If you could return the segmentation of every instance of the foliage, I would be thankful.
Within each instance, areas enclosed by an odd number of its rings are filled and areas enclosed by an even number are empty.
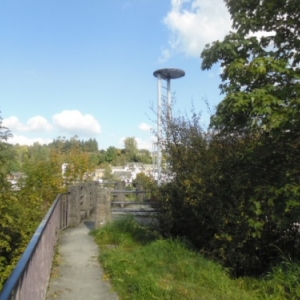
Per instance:
[[[36,229],[39,224],[58,194],[66,190],[66,183],[65,179],[62,175],[62,163],[67,162],[71,167],[65,174],[71,183],[77,180],[87,180],[87,172],[91,166],[91,162],[88,153],[84,151],[79,140],[73,139],[70,148],[65,148],[63,143],[57,143],[55,147],[42,146],[37,143],[30,147],[16,146],[10,146],[0,139],[0,162],[2,175],[1,179],[0,210],[1,219],[0,222],[0,288],[12,271]],[[11,186],[7,180],[8,175],[12,170],[15,161],[21,158],[19,166],[21,168],[23,175],[19,180],[17,185]],[[5,131],[7,135],[2,135],[3,139],[7,137],[8,131]]]
[[[26,246],[26,241],[23,239],[26,238],[26,233],[23,228],[27,225],[24,224],[25,219],[23,216],[23,209],[19,202],[19,199],[10,191],[8,190],[0,193],[0,213],[1,217],[0,226],[0,291],[4,282],[9,276]]]
[[[111,147],[107,148],[105,156],[105,161],[109,163],[110,163],[116,160],[116,159],[118,155],[117,150],[118,149],[112,146],[109,146]]]
[[[241,1],[225,0],[233,21],[233,26],[235,30],[226,36],[223,41],[216,41],[206,46],[201,55],[203,59],[202,69],[209,69],[215,62],[220,62],[223,70],[221,75],[222,83],[220,87],[221,91],[225,96],[224,100],[218,105],[217,112],[212,119],[212,125],[222,131],[243,130],[258,130],[275,134],[291,131],[294,138],[299,138],[299,111],[300,71],[299,67],[300,57],[300,45],[298,37],[300,32],[300,25],[298,19],[300,11],[298,0],[281,1],[257,0]]]
[[[0,273],[0,290],[4,281],[9,275],[15,264],[19,256],[22,252],[24,248],[23,238],[26,234],[24,233],[22,221],[24,221],[23,216],[23,211],[18,199],[12,189],[10,184],[7,179],[14,161],[15,155],[10,145],[6,143],[7,140],[11,135],[10,131],[2,125],[2,119],[0,116],[0,184],[1,188],[0,199]]]
[[[158,187],[153,177],[142,172],[137,174],[135,180],[133,180],[133,186],[138,189],[144,190],[145,192],[144,199],[146,200],[157,201]]]
[[[143,189],[154,192],[156,189],[157,191],[157,186],[153,177],[151,176],[146,175],[145,173],[141,172],[142,173],[138,173],[135,180],[133,182],[134,185],[138,186],[138,185],[143,187]]]
[[[104,173],[102,178],[105,180],[109,181],[113,181],[113,177],[112,170],[109,164],[105,164],[104,167]]]
[[[62,158],[59,152],[52,150],[50,156],[48,160],[40,159],[36,159],[33,164],[29,159],[24,165],[23,168],[24,173],[26,174],[22,180],[20,180],[20,188],[19,194],[21,198],[26,199],[24,206],[28,203],[29,206],[32,207],[33,203],[36,203],[35,209],[38,213],[40,217],[37,217],[38,221],[45,214],[52,203],[58,194],[64,190],[63,186],[64,182],[61,171]]]
[[[131,217],[123,220],[116,221],[93,232],[95,238],[101,249],[100,260],[105,269],[105,273],[122,299],[199,299],[200,294],[202,299],[298,299],[300,290],[298,281],[299,275],[299,264],[288,261],[276,267],[265,277],[259,280],[251,277],[232,279],[222,267],[213,261],[206,259],[200,254],[192,250],[185,242],[178,240],[164,239],[153,229],[139,225]]]
[[[204,131],[200,125],[200,117],[194,114],[191,120],[183,117],[178,117],[165,123],[169,138],[164,140],[163,148],[166,153],[170,174],[175,174],[174,180],[160,188],[160,202],[161,208],[160,221],[161,229],[165,236],[181,236],[186,238],[204,253],[218,260],[234,274],[239,276],[249,274],[259,275],[268,270],[271,265],[281,260],[282,253],[296,259],[299,255],[299,248],[300,238],[298,232],[298,223],[300,211],[299,198],[299,175],[298,166],[300,162],[300,145],[298,140],[288,143],[283,135],[275,138],[247,133],[236,133],[224,134]]]
[[[60,151],[60,153],[66,157],[64,162],[72,160],[70,157],[73,152],[80,153],[82,158],[84,155],[85,164],[92,168],[100,168],[107,164],[114,166],[122,166],[129,162],[141,162],[147,164],[152,164],[152,159],[150,151],[143,149],[137,149],[137,143],[134,137],[125,139],[124,149],[121,149],[111,146],[104,150],[98,150],[98,145],[96,139],[90,139],[86,141],[81,140],[77,136],[67,139],[64,137],[59,137],[55,139],[49,145],[41,145],[37,142],[30,146],[16,145],[10,145],[16,154],[16,160],[13,161],[13,165],[11,166],[11,170],[16,171],[22,171],[24,164],[30,160],[33,164],[35,160],[42,159],[49,160],[51,155],[51,151]]]
[[[5,142],[11,135],[8,129],[3,127],[0,118],[0,181],[1,185],[0,202],[0,289],[12,271],[41,220],[58,194],[65,191],[68,185],[78,181],[83,181],[90,180],[90,171],[94,169],[99,162],[102,153],[98,151],[98,146],[96,141],[91,139],[85,142],[79,140],[78,137],[74,137],[69,140],[60,137],[48,145],[40,145],[38,142],[30,146],[11,145]],[[7,181],[8,175],[13,171],[19,171],[23,174],[19,180],[17,185],[13,186]],[[110,149],[115,151],[116,155],[112,162],[117,162],[121,155],[121,150],[110,146]],[[106,178],[112,179],[111,172],[111,167],[106,162]],[[62,174],[62,164],[67,163],[67,168],[64,174]],[[108,158],[110,150],[105,157]]]
[[[94,139],[90,139],[86,141],[80,140],[79,140],[78,136],[75,135],[75,136],[69,139],[69,140],[64,137],[57,137],[59,138],[53,140],[53,142],[49,144],[50,149],[51,148],[59,148],[64,152],[69,151],[73,146],[74,148],[74,144],[81,148],[82,151],[89,152],[94,152],[98,151],[98,144],[96,140]]]
[[[69,150],[63,155],[64,163],[68,163],[68,167],[65,176],[68,180],[69,183],[80,182],[88,180],[90,180],[89,172],[92,171],[93,167],[91,163],[90,156],[87,152],[84,151],[80,145],[79,140],[78,142],[74,142]]]
[[[6,177],[9,172],[9,167],[14,158],[14,153],[11,149],[11,146],[5,142],[12,136],[10,132],[6,127],[2,125],[2,119],[0,115],[0,184],[3,188],[8,185],[7,184]]]
[[[300,265],[299,261],[292,261],[285,257],[281,263],[273,267],[269,273],[264,276],[259,280],[255,280],[250,278],[244,278],[240,281],[244,288],[251,291],[256,290],[260,299],[267,299],[274,300],[281,299],[296,300],[300,298],[300,287],[298,279],[300,275]],[[268,295],[268,298],[265,296]]]
[[[133,162],[137,162],[137,152],[138,154],[137,142],[135,138],[133,137],[127,137],[124,141],[124,147],[125,153],[127,157],[128,161]]]
[[[299,100],[300,82],[299,55],[300,45],[299,40],[300,26],[298,19],[300,9],[297,0],[281,1],[254,0],[246,1],[225,0],[232,18],[235,31],[226,36],[223,41],[216,41],[206,46],[201,55],[203,59],[202,69],[209,69],[215,62],[220,62],[222,69],[220,90],[225,96],[224,100],[218,105],[216,114],[212,118],[211,127],[218,130],[219,138],[229,141],[234,135],[236,140],[243,143],[243,148],[238,150],[237,154],[224,165],[223,160],[219,167],[230,167],[230,171],[227,175],[231,182],[227,184],[230,200],[235,200],[238,207],[242,207],[242,217],[237,213],[231,218],[226,215],[226,220],[236,229],[237,224],[246,235],[237,243],[230,232],[218,236],[222,244],[225,239],[230,239],[231,244],[237,244],[236,252],[246,261],[247,259],[261,271],[272,262],[280,257],[277,249],[294,258],[299,255],[299,240],[298,229],[300,200],[298,164],[300,160],[299,153],[300,111]],[[264,259],[267,266],[261,266]],[[226,255],[228,251],[224,251],[224,260]],[[225,169],[220,173],[226,173]],[[242,251],[243,247],[248,251]],[[235,262],[233,268],[237,267]]]
[[[150,151],[146,149],[141,149],[138,154],[138,160],[143,163],[146,164],[152,164],[152,159]]]

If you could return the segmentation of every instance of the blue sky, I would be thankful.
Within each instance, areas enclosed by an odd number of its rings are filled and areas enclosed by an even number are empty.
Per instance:
[[[200,71],[201,61],[200,54],[205,44],[224,37],[229,32],[231,23],[229,15],[222,0],[50,0],[0,0],[0,107],[3,124],[11,130],[14,136],[8,142],[30,145],[34,142],[47,143],[60,136],[70,137],[77,135],[84,140],[95,137],[101,150],[113,146],[122,148],[124,137],[135,137],[140,148],[150,149],[155,138],[149,128],[156,128],[156,117],[151,108],[157,104],[157,79],[152,75],[155,70],[165,68],[179,68],[186,72],[185,77],[171,81],[171,87],[175,100],[173,112],[189,112],[193,103],[196,111],[202,111],[203,122],[208,124],[209,118],[203,98],[206,98],[212,107],[219,103],[222,98],[218,89],[220,68],[216,65],[209,71]]]

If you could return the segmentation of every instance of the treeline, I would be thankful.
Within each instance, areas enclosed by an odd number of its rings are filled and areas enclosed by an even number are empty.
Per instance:
[[[282,259],[299,260],[300,254],[300,70],[300,49],[299,42],[300,26],[298,20],[300,9],[298,1],[237,1],[225,0],[232,17],[235,31],[230,33],[221,41],[217,41],[207,46],[202,53],[202,69],[209,69],[217,62],[221,63],[222,69],[220,90],[224,95],[224,99],[218,106],[215,113],[212,117],[209,132],[201,127],[197,113],[191,118],[179,117],[169,120],[166,113],[164,124],[165,139],[162,146],[169,163],[171,174],[176,177],[173,182],[161,187],[160,196],[162,206],[161,227],[166,236],[183,237],[188,240],[200,251],[221,262],[235,275],[260,275]],[[270,32],[261,38],[252,35],[262,31]]]
[[[150,151],[145,149],[138,149],[137,143],[134,137],[127,137],[124,141],[124,148],[118,148],[111,146],[106,149],[99,150],[97,141],[94,139],[83,141],[76,136],[69,139],[63,137],[59,137],[55,139],[50,143],[46,145],[42,145],[37,142],[30,146],[22,145],[14,145],[10,146],[11,151],[15,154],[15,160],[10,160],[9,171],[22,171],[25,164],[29,162],[33,163],[35,161],[40,159],[49,160],[52,152],[58,150],[61,154],[76,150],[86,154],[90,165],[100,168],[110,165],[112,166],[123,165],[129,162],[141,162],[147,164],[152,164],[152,157]]]

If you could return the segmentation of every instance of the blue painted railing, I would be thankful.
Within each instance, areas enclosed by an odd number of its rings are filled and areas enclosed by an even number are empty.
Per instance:
[[[69,208],[68,195],[59,195],[56,199],[37,229],[24,253],[11,275],[6,282],[0,294],[0,300],[40,300],[45,299],[52,266],[56,243],[58,238],[59,231],[64,228],[68,227]]]

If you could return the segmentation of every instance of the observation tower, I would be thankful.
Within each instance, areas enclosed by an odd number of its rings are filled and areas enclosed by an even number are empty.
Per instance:
[[[157,101],[157,160],[158,180],[157,180],[159,186],[161,182],[161,135],[162,101],[162,80],[165,80],[167,83],[167,97],[168,117],[169,121],[172,117],[172,109],[171,104],[172,106],[171,85],[171,79],[176,79],[185,76],[185,72],[181,69],[169,68],[162,69],[156,70],[153,74],[157,79],[158,84],[157,87],[158,92]]]

